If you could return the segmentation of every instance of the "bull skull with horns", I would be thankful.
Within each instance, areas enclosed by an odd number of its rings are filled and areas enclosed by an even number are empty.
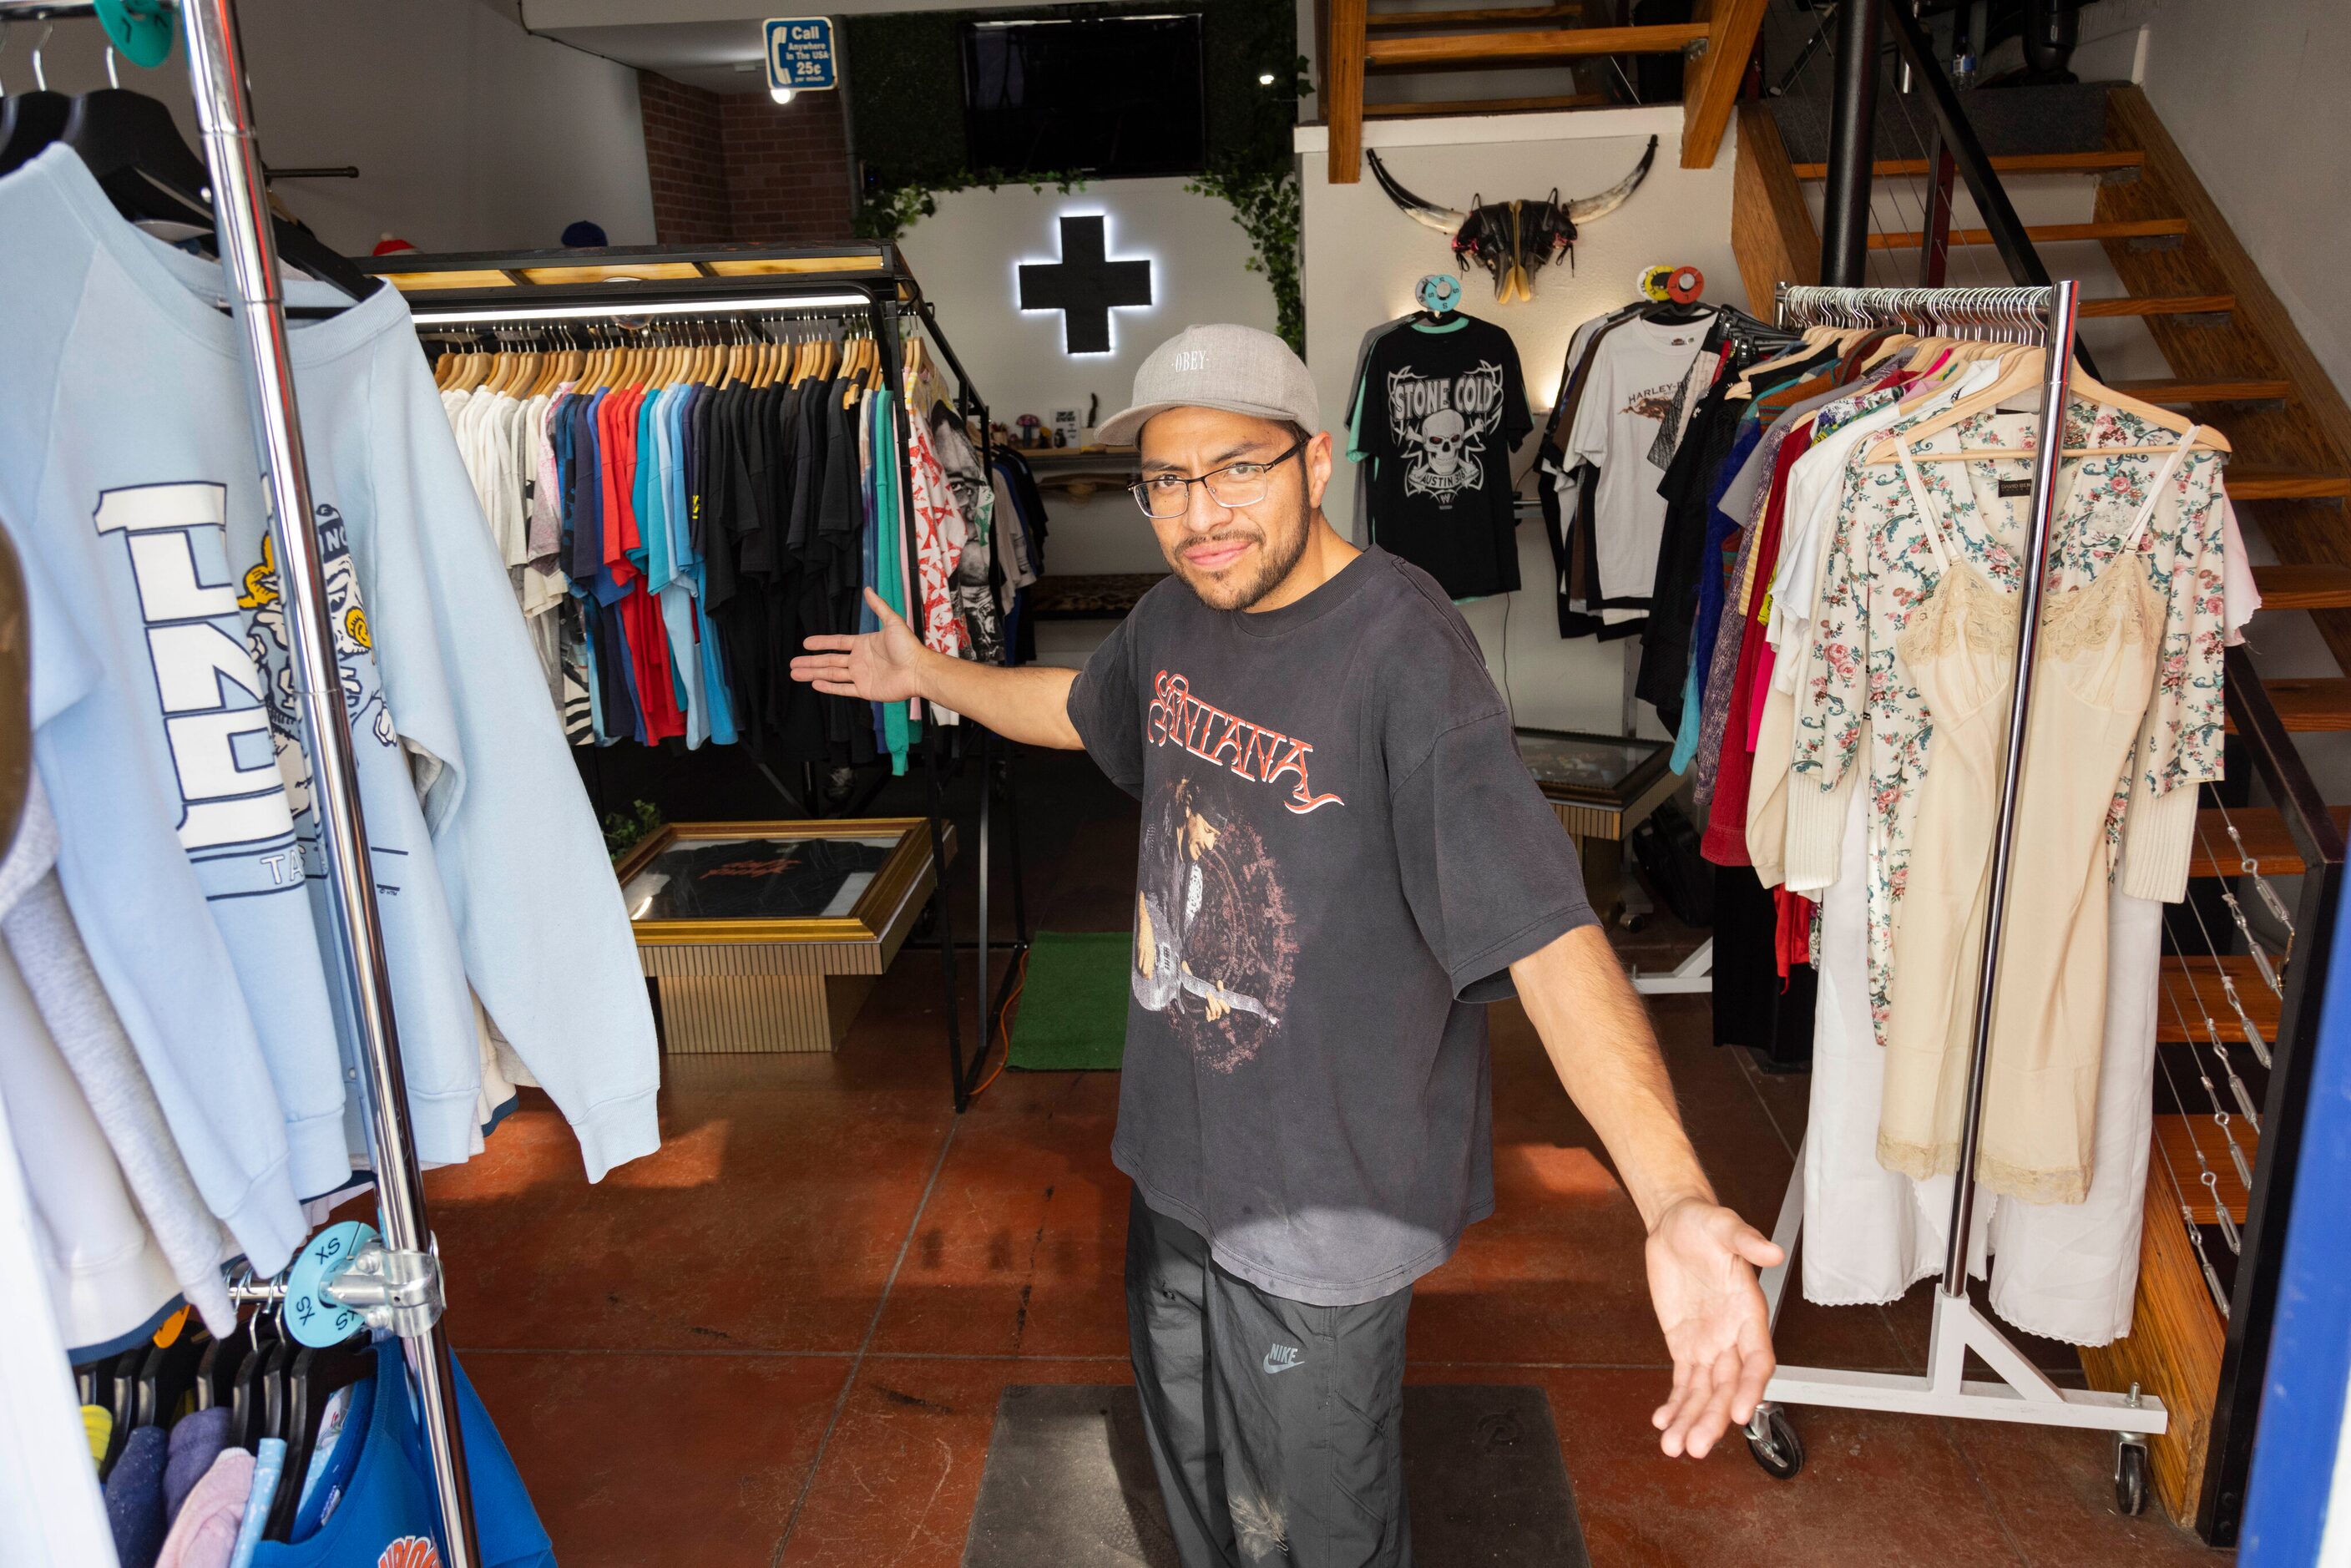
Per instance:
[[[1579,225],[1604,215],[1621,205],[1644,181],[1654,161],[1659,139],[1653,135],[1635,169],[1618,183],[1593,195],[1562,202],[1555,187],[1547,199],[1481,204],[1474,193],[1472,209],[1466,212],[1437,206],[1408,192],[1386,170],[1375,151],[1366,154],[1377,183],[1402,211],[1424,225],[1448,235],[1457,261],[1470,260],[1484,267],[1495,281],[1498,303],[1532,299],[1531,277],[1564,252],[1571,259]]]

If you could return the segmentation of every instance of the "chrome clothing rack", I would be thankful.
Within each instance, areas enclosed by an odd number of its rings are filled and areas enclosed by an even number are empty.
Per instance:
[[[2105,1430],[2116,1436],[2118,1475],[2128,1449],[2144,1467],[2146,1437],[2167,1430],[2169,1417],[2159,1400],[2137,1395],[2061,1388],[2032,1363],[1968,1295],[1968,1253],[1978,1190],[1976,1176],[1995,992],[2079,305],[2078,284],[2069,280],[2050,287],[1972,289],[1780,287],[1776,306],[1781,326],[1896,327],[1954,336],[2043,344],[2047,348],[2022,581],[2018,656],[2011,700],[1961,1131],[1944,1268],[1936,1295],[1925,1375],[1782,1366],[1771,1380],[1746,1431],[1750,1448],[1764,1469],[1785,1479],[1802,1467],[1802,1448],[1782,1406],[1808,1405]],[[1802,1219],[1805,1154],[1802,1146],[1772,1238],[1790,1256],[1763,1274],[1762,1288],[1776,1323]],[[1970,1380],[1965,1363],[1970,1351],[1994,1372],[1997,1381]]]

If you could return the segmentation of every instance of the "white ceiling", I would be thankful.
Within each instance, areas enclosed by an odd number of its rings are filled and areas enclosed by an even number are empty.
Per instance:
[[[849,15],[991,8],[1039,8],[1038,0],[826,0],[803,11],[783,10],[746,0],[517,0],[521,21],[530,31],[622,63],[712,90],[729,93],[763,91],[761,22],[777,15]]]

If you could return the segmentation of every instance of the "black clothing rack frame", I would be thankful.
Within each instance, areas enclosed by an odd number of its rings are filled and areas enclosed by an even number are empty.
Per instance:
[[[361,270],[391,278],[407,295],[421,330],[722,315],[862,312],[880,350],[885,389],[903,414],[902,321],[914,320],[955,377],[957,414],[980,421],[982,471],[992,475],[994,450],[988,409],[894,244],[860,242],[830,246],[596,248],[506,253],[402,254],[360,261]],[[955,727],[925,722],[920,753],[931,783],[928,816],[935,874],[933,903],[936,941],[904,945],[940,952],[952,1101],[958,1114],[969,1106],[1029,945],[1010,747],[967,715]],[[977,907],[976,941],[956,940],[948,876],[946,783],[962,760],[947,730],[973,732],[971,748],[981,779],[977,856]],[[1014,929],[1003,977],[990,993],[990,874],[994,807],[1001,798]],[[975,951],[977,1047],[967,1055],[961,1038],[958,953]],[[905,555],[911,570],[918,559],[910,462],[902,441],[895,472]]]

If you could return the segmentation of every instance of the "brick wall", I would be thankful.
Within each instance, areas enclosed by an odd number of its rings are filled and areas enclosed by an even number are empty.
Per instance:
[[[852,174],[840,90],[803,94],[788,105],[778,105],[763,92],[725,96],[720,112],[725,172],[734,239],[740,244],[822,244],[851,237]]]
[[[722,95],[641,71],[641,104],[658,242],[664,244],[820,244],[851,237],[852,174],[840,91],[806,94],[789,105],[777,105],[763,92]]]
[[[732,236],[721,132],[720,95],[651,72],[639,72],[640,99],[657,244],[705,245],[726,243]]]

